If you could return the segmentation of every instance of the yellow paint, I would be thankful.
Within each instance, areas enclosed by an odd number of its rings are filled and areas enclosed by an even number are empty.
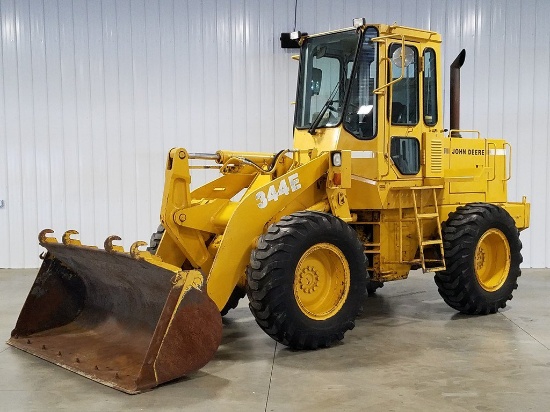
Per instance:
[[[328,168],[328,154],[324,154],[312,160],[308,163],[291,170],[286,174],[271,181],[246,195],[240,202],[229,222],[207,279],[207,290],[210,298],[222,309],[250,260],[250,255],[255,239],[264,232],[266,223],[282,208],[299,197],[309,188],[315,184]],[[268,200],[264,208],[260,193],[264,194],[267,200],[271,188],[280,189],[283,181],[290,187],[287,195],[279,196],[278,200]],[[299,186],[293,192],[291,187],[295,174],[299,180]]]
[[[293,287],[295,299],[301,311],[310,318],[316,320],[325,320],[335,315],[343,306],[348,296],[350,285],[350,274],[349,265],[342,251],[334,245],[327,243],[319,243],[305,251],[297,265],[295,270]]]
[[[411,268],[441,269],[436,255],[428,265],[431,253],[440,253],[441,225],[458,206],[472,202],[488,202],[496,204],[509,212],[520,231],[529,226],[530,206],[528,202],[507,202],[507,183],[511,175],[511,147],[503,139],[484,139],[477,133],[460,132],[463,138],[451,137],[443,131],[443,98],[441,37],[437,33],[394,25],[374,25],[378,30],[378,71],[376,103],[377,136],[369,140],[360,140],[348,132],[342,124],[332,127],[319,127],[312,136],[307,130],[294,130],[294,148],[283,154],[248,152],[218,151],[215,160],[220,166],[221,176],[194,191],[190,191],[189,153],[181,148],[172,149],[168,158],[161,216],[166,232],[159,245],[157,254],[164,262],[179,267],[185,264],[201,270],[207,280],[207,293],[222,309],[236,284],[244,284],[245,270],[258,237],[283,216],[302,210],[328,211],[353,226],[364,241],[371,275],[376,280],[388,281],[407,277]],[[390,123],[392,106],[388,102],[400,80],[390,83],[391,60],[388,51],[392,43],[414,47],[418,50],[419,88],[419,122],[411,126]],[[436,54],[437,124],[427,126],[423,120],[423,53],[426,48],[432,48]],[[389,154],[393,136],[417,139],[420,161],[418,173],[403,176]],[[342,165],[333,167],[330,156],[332,151],[341,151]],[[311,256],[322,254],[329,260],[339,261],[338,253],[313,251]],[[303,305],[316,316],[325,310],[312,310],[308,303]],[[489,289],[499,282],[492,279],[484,281]],[[300,188],[290,186],[297,175]],[[423,188],[438,187],[433,193]],[[487,240],[498,239],[493,233]],[[482,249],[491,248],[483,244]]]
[[[506,236],[499,230],[493,228],[484,233],[477,243],[474,259],[474,264],[476,277],[481,287],[489,292],[494,292],[501,288],[508,276],[511,262],[510,249]]]

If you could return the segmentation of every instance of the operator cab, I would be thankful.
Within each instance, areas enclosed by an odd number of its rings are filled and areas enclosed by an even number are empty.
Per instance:
[[[375,43],[370,40],[378,34],[377,28],[369,27],[364,32],[352,29],[307,38],[302,50],[297,103],[295,115],[295,128],[308,130],[309,134],[314,134],[318,128],[336,127],[342,123],[346,130],[360,139],[372,139],[376,134],[376,99],[373,92],[376,81],[377,60]]]
[[[392,25],[369,25],[364,23],[364,19],[358,19],[362,22],[355,27],[300,38],[301,50],[294,124],[294,146],[299,149],[340,150],[352,150],[353,173],[363,178],[391,180],[403,178],[422,177],[421,155],[424,135],[442,134],[442,126],[440,121],[441,103],[438,98],[439,88],[436,70],[436,55],[439,51],[440,36],[434,32]],[[370,160],[355,160],[358,155]]]

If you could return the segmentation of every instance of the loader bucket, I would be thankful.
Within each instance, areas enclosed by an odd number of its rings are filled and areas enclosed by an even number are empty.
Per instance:
[[[222,323],[218,308],[201,288],[202,276],[197,270],[184,271],[163,262],[157,264],[130,254],[112,250],[108,251],[86,246],[57,243],[52,237],[41,243],[48,251],[21,312],[8,344],[108,386],[132,394],[150,389],[164,382],[186,375],[203,367],[214,355],[221,341]]]

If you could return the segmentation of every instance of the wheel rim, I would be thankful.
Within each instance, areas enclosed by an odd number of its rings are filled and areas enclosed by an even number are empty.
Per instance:
[[[350,272],[347,260],[340,249],[330,243],[320,243],[309,248],[302,256],[295,270],[294,287],[294,295],[299,307],[304,314],[314,320],[325,320],[335,315],[342,307],[348,296],[350,284]]]
[[[478,242],[475,253],[475,270],[477,279],[481,287],[487,291],[492,292],[498,290],[505,282],[508,276],[510,267],[510,247],[507,239],[503,232],[493,228],[485,232]]]

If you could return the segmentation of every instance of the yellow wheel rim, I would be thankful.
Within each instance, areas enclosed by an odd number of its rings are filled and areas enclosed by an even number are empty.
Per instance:
[[[297,303],[303,313],[310,318],[316,320],[325,320],[336,314],[342,307],[348,296],[350,284],[350,272],[347,260],[340,249],[330,243],[319,243],[309,248],[302,256],[295,270],[294,287],[294,295]]]
[[[504,233],[497,229],[492,228],[485,232],[478,242],[475,252],[475,271],[477,279],[481,287],[487,291],[492,292],[498,290],[505,282],[508,276],[510,267],[510,249],[508,241]]]

